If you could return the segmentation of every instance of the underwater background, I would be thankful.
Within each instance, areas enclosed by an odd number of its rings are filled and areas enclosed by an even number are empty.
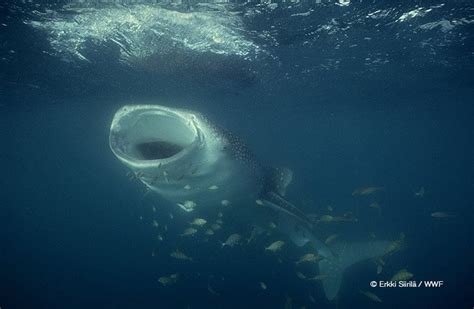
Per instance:
[[[0,189],[0,308],[339,308],[471,308],[474,304],[473,204],[474,180],[474,6],[472,1],[221,1],[8,1],[0,3]],[[249,244],[226,248],[220,246],[228,234],[216,234],[206,242],[200,234],[186,240],[178,235],[183,232],[164,206],[155,212],[144,200],[144,189],[115,158],[108,145],[109,126],[116,110],[126,104],[158,104],[199,111],[215,123],[239,135],[266,166],[288,166],[295,174],[287,198],[308,214],[341,216],[350,212],[358,221],[337,223],[320,228],[322,240],[335,233],[344,240],[396,239],[405,234],[403,247],[387,259],[380,275],[375,261],[365,261],[347,269],[337,301],[327,302],[319,282],[299,278],[297,273],[308,271],[307,266],[294,264],[300,256],[290,245],[274,254],[263,249],[275,239],[267,236]],[[371,288],[370,281],[389,280],[399,269],[408,269],[416,280],[444,281],[441,288]],[[175,260],[170,255],[178,244],[194,261]],[[170,226],[167,234],[159,241],[153,219]],[[383,188],[369,195],[352,194],[356,188],[373,186]],[[180,275],[174,284],[161,285],[158,278],[176,273]],[[374,293],[382,302],[375,301],[360,291]],[[251,232],[242,226],[240,232],[246,239]]]

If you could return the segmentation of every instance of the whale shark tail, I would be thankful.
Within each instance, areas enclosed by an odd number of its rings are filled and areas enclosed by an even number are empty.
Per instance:
[[[337,243],[330,247],[332,254],[326,257],[319,262],[319,269],[324,292],[328,300],[332,300],[335,299],[338,293],[342,282],[342,278],[345,270],[352,265],[365,260],[378,257],[384,255],[390,243],[389,241],[370,241],[372,242],[358,243]]]
[[[331,246],[328,246],[314,235],[312,224],[308,217],[300,210],[277,193],[271,191],[267,192],[262,202],[264,206],[276,212],[277,216],[278,227],[282,232],[286,233],[296,246],[301,247],[305,245],[309,242],[313,243],[319,255],[323,257],[319,264],[319,274],[318,278],[322,281],[324,292],[328,300],[332,300],[336,298],[340,288],[345,270],[352,265],[365,260],[386,255],[391,242],[387,241],[372,241],[363,243],[359,242],[350,243],[338,242]]]

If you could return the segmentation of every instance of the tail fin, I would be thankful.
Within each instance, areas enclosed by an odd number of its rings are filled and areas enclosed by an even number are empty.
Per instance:
[[[389,241],[374,241],[366,243],[338,243],[331,247],[332,255],[327,257],[319,262],[320,275],[326,275],[322,281],[324,292],[328,300],[332,300],[337,296],[345,269],[356,263],[364,260],[382,256],[390,243]]]

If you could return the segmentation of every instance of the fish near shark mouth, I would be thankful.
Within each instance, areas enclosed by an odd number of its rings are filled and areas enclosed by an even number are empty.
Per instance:
[[[110,146],[115,155],[125,163],[129,165],[142,166],[157,163],[155,162],[165,163],[174,160],[183,155],[199,140],[198,130],[194,124],[192,117],[185,112],[183,112],[156,105],[139,105],[135,106],[125,106],[116,113],[112,122],[109,140]]]

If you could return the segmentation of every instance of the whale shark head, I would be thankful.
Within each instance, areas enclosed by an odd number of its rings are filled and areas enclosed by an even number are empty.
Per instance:
[[[260,180],[258,165],[252,156],[248,155],[244,146],[215,126],[199,113],[157,105],[135,105],[123,107],[116,112],[111,125],[109,140],[110,147],[117,158],[137,175],[140,180],[150,189],[158,193],[164,198],[182,205],[187,199],[195,202],[199,200],[209,202],[209,200],[228,199],[244,190],[243,186],[254,185],[252,189],[246,187],[245,192],[253,192],[260,189],[258,183],[250,184],[248,179]]]

